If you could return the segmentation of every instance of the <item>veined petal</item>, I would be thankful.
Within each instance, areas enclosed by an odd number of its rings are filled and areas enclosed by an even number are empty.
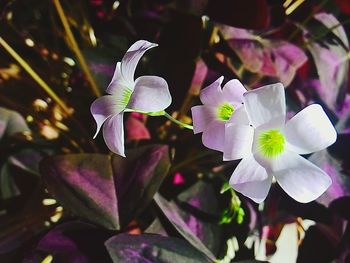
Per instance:
[[[252,149],[254,134],[254,128],[250,126],[246,125],[239,125],[231,123],[227,123],[225,127],[224,155],[223,158],[224,161],[230,160],[234,160],[244,158],[252,154]]]
[[[217,106],[221,101],[222,103],[222,93],[221,84],[224,78],[222,75],[220,78],[219,78],[214,82],[202,90],[201,89],[200,95],[200,99],[203,104],[206,104],[212,106]]]
[[[167,82],[163,78],[155,76],[143,76],[136,79],[135,84],[135,88],[129,102],[128,107],[129,108],[136,110],[150,112],[155,112],[163,110],[168,107],[171,103],[172,99],[169,90]]]
[[[297,154],[292,152],[288,152],[283,155],[283,158],[280,158],[278,163],[275,164],[272,171],[277,181],[287,194],[297,201],[303,203],[311,202],[316,199],[325,192],[332,182],[330,177],[326,173],[316,166],[309,161]]]
[[[255,203],[260,203],[265,200],[271,185],[272,176],[268,175],[265,169],[256,162],[252,154],[244,158],[243,158],[234,171],[230,179],[229,183],[232,187],[235,190],[252,199]]]
[[[224,150],[225,130],[225,122],[214,120],[209,124],[203,132],[202,139],[203,144],[208,148],[220,151]]]
[[[247,91],[240,81],[237,79],[233,79],[229,81],[224,85],[222,93],[223,93],[223,98],[230,102],[232,102],[238,104],[242,103],[243,101],[243,94]]]
[[[285,129],[285,133],[286,139],[289,145],[289,149],[300,154],[306,154],[318,151],[323,149],[329,146],[335,142],[337,137],[337,134],[335,129],[320,105],[314,104],[307,107],[294,116],[293,118],[286,123]]]
[[[193,125],[194,134],[196,134],[204,131],[208,125],[210,123],[214,120],[216,119],[215,112],[216,108],[214,107],[203,105],[199,105],[191,108],[192,115]]]
[[[250,121],[252,125],[256,128],[262,125],[270,123],[272,121],[280,127],[284,125],[285,121],[286,107],[284,86],[280,83],[269,85],[250,91],[246,92],[243,96],[244,96],[244,104]]]
[[[136,42],[127,50],[127,51],[122,60],[121,65],[121,72],[123,76],[127,82],[133,82],[134,80],[134,74],[138,63],[140,59],[148,49],[158,46],[157,44],[149,42],[145,40],[140,40]]]
[[[123,109],[118,103],[116,97],[115,97],[111,95],[107,95],[99,98],[95,100],[92,104],[90,108],[90,110],[96,122],[97,126],[96,132],[94,136],[94,138],[96,137],[102,125],[109,116],[115,115],[121,112]]]
[[[135,82],[133,80],[128,82],[128,81],[125,80],[121,73],[121,64],[119,61],[116,65],[116,67],[111,81],[108,86],[106,90],[107,93],[112,94],[117,94],[121,92],[123,90],[127,88],[128,88],[131,90],[133,90],[133,86],[134,86],[133,82]]]
[[[248,116],[246,112],[245,108],[243,105],[236,108],[235,109],[229,120],[226,122],[230,123],[237,124],[249,125],[249,121]]]
[[[107,146],[111,151],[124,157],[125,157],[124,148],[124,133],[123,116],[123,112],[108,118],[105,123],[103,127],[103,134],[105,142]]]

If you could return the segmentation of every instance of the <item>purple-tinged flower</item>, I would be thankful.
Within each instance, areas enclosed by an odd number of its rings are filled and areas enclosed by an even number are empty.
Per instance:
[[[163,78],[156,76],[142,76],[134,80],[134,75],[136,67],[140,59],[147,50],[158,45],[144,40],[139,40],[128,49],[121,62],[118,62],[112,79],[106,90],[108,94],[95,100],[91,106],[91,112],[97,124],[97,129],[94,138],[95,138],[103,123],[103,136],[106,144],[111,151],[125,157],[124,150],[124,139],[123,116],[126,109],[142,112],[157,112],[162,111],[171,104],[171,96],[169,91],[167,82]]]
[[[192,113],[194,133],[198,133],[203,132],[202,139],[203,144],[207,147],[215,150],[224,151],[225,125],[227,122],[231,122],[248,124],[248,118],[243,107],[243,95],[246,91],[243,85],[236,79],[231,80],[224,85],[222,90],[221,85],[224,77],[221,77],[200,92],[200,99],[203,105],[195,106],[191,109]]]
[[[270,188],[273,176],[286,193],[296,200],[303,203],[312,201],[319,197],[331,184],[331,179],[326,173],[298,154],[307,154],[324,149],[335,142],[337,135],[335,129],[320,105],[314,104],[307,107],[285,123],[286,109],[284,87],[279,83],[262,87],[244,94],[244,105],[251,125],[239,125],[232,123],[226,124],[224,159],[229,160],[242,159],[230,178],[230,185],[237,191],[259,203],[265,199]]]

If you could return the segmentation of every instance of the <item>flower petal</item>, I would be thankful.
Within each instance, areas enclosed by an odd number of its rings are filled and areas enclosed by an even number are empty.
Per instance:
[[[116,65],[116,67],[111,81],[106,89],[106,92],[110,94],[116,94],[120,93],[127,88],[131,90],[132,92],[133,88],[134,84],[133,85],[133,80],[128,82],[125,80],[121,73],[121,64],[119,61]]]
[[[241,160],[241,161],[234,171],[230,179],[229,183],[232,187],[235,190],[252,199],[255,203],[260,203],[265,200],[271,185],[272,177],[267,174],[266,170],[255,161],[253,155],[250,155]]]
[[[141,111],[150,112],[155,112],[163,110],[168,107],[171,103],[172,99],[169,90],[167,82],[163,78],[155,76],[143,76],[136,79],[135,84],[135,89],[129,101],[128,108]]]
[[[138,63],[140,59],[148,49],[158,46],[157,44],[149,42],[145,40],[140,40],[136,42],[127,50],[127,51],[122,60],[121,65],[121,72],[126,81],[131,82],[135,81],[134,80],[134,74]]]
[[[240,107],[235,108],[235,110],[232,115],[228,121],[228,123],[239,124],[249,125],[249,121],[247,113],[244,106],[240,106]]]
[[[107,119],[103,127],[103,134],[105,142],[108,148],[113,152],[124,157],[125,157],[124,148],[124,136],[123,113],[120,113]]]
[[[222,103],[222,95],[221,84],[224,78],[222,75],[220,78],[219,78],[214,82],[202,90],[201,89],[200,95],[200,99],[203,104],[211,105],[212,106],[217,106],[221,101]]]
[[[97,126],[96,132],[94,136],[94,138],[96,137],[102,125],[109,116],[115,115],[119,113],[124,109],[120,107],[119,106],[117,100],[114,96],[108,95],[99,98],[95,100],[92,104],[90,108],[90,110],[96,122]]]
[[[208,106],[204,105],[199,105],[191,108],[193,123],[193,128],[194,134],[196,134],[204,131],[208,125],[210,123],[214,120],[216,119],[215,112],[215,108],[213,107]]]
[[[269,85],[250,91],[246,92],[243,96],[246,110],[250,121],[255,128],[256,128],[264,124],[268,124],[272,121],[279,126],[282,126],[285,122],[286,107],[284,86],[280,83]]]
[[[252,149],[254,134],[254,128],[250,126],[246,125],[240,125],[229,123],[227,123],[225,127],[224,155],[223,157],[223,161],[240,159],[246,157],[252,153]]]
[[[280,159],[278,163],[276,162],[273,168],[273,174],[279,184],[284,190],[287,194],[297,201],[303,203],[311,202],[316,199],[325,192],[332,182],[330,177],[326,173],[316,166],[309,161],[297,154],[292,152],[286,152]]]
[[[314,104],[307,107],[294,116],[293,118],[286,123],[285,129],[285,133],[286,139],[289,145],[289,149],[300,154],[306,154],[318,151],[323,149],[329,146],[335,142],[337,137],[337,134],[335,129],[320,105]]]
[[[224,122],[216,120],[210,123],[203,132],[202,139],[203,144],[208,148],[215,150],[222,151],[224,150],[225,130],[225,122]]]
[[[240,81],[237,79],[233,79],[229,81],[224,85],[222,93],[224,98],[228,100],[227,101],[239,104],[243,102],[243,94],[247,91]]]

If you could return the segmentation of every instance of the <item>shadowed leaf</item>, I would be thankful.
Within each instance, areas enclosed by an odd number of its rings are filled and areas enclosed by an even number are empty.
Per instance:
[[[117,200],[114,184],[114,180],[111,166],[110,159],[107,155],[97,154],[71,154],[46,158],[41,163],[40,170],[46,181],[49,190],[61,203],[73,213],[85,219],[110,229],[119,229],[119,222]]]
[[[321,85],[317,90],[321,98],[331,110],[337,109],[336,105],[341,107],[344,102],[347,84],[349,62],[347,58],[347,49],[339,43],[340,42],[347,47],[349,43],[343,27],[339,26],[339,22],[333,15],[325,13],[319,13],[314,17],[328,29],[338,26],[331,31],[340,41],[325,42],[312,42],[308,46],[315,62]]]
[[[127,158],[123,158],[115,154],[112,159],[112,166],[119,205],[120,217],[122,224],[128,223],[133,218],[134,218],[142,212],[152,200],[154,195],[158,190],[170,167],[170,162],[168,150],[168,147],[163,145],[150,145],[131,150],[127,154]]]
[[[177,205],[173,202],[170,202],[163,198],[160,194],[156,194],[154,198],[155,201],[162,211],[167,218],[180,234],[191,244],[210,258],[210,259],[215,260],[215,256],[213,254],[202,242],[191,229],[186,223],[180,215],[181,212]]]
[[[120,262],[137,263],[144,262],[165,263],[169,262],[186,263],[199,263],[212,262],[204,254],[197,250],[184,240],[172,237],[164,237],[159,235],[149,234],[136,235],[120,234],[109,239],[105,244],[110,255],[114,263]]]
[[[0,107],[0,139],[4,136],[10,136],[16,133],[20,133],[28,131],[29,132],[30,131],[23,117],[18,113],[17,112]]]
[[[78,222],[72,222],[68,223],[65,223],[55,227],[46,234],[39,242],[36,248],[29,257],[28,257],[22,262],[26,263],[43,262],[42,260],[49,255],[53,256],[53,262],[64,263],[81,263],[102,262],[107,263],[112,262],[103,244],[109,237],[109,234],[94,226],[89,224]]]
[[[211,184],[203,182],[203,180],[200,180],[190,188],[180,194],[177,199],[180,201],[179,205],[182,209],[180,211],[181,216],[186,223],[197,237],[212,251],[217,254],[223,238],[222,227],[219,226],[218,221],[219,210],[218,199]]]

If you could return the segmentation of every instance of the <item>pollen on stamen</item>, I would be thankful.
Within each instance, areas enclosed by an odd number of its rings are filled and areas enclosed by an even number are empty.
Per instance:
[[[283,134],[278,130],[267,130],[269,131],[262,132],[259,136],[258,141],[259,149],[264,156],[270,158],[271,158],[275,157],[279,155],[284,151],[285,145],[285,139]]]
[[[217,112],[219,120],[225,121],[229,120],[232,115],[234,112],[234,107],[229,103],[228,102],[221,104],[218,108],[218,112]]]

